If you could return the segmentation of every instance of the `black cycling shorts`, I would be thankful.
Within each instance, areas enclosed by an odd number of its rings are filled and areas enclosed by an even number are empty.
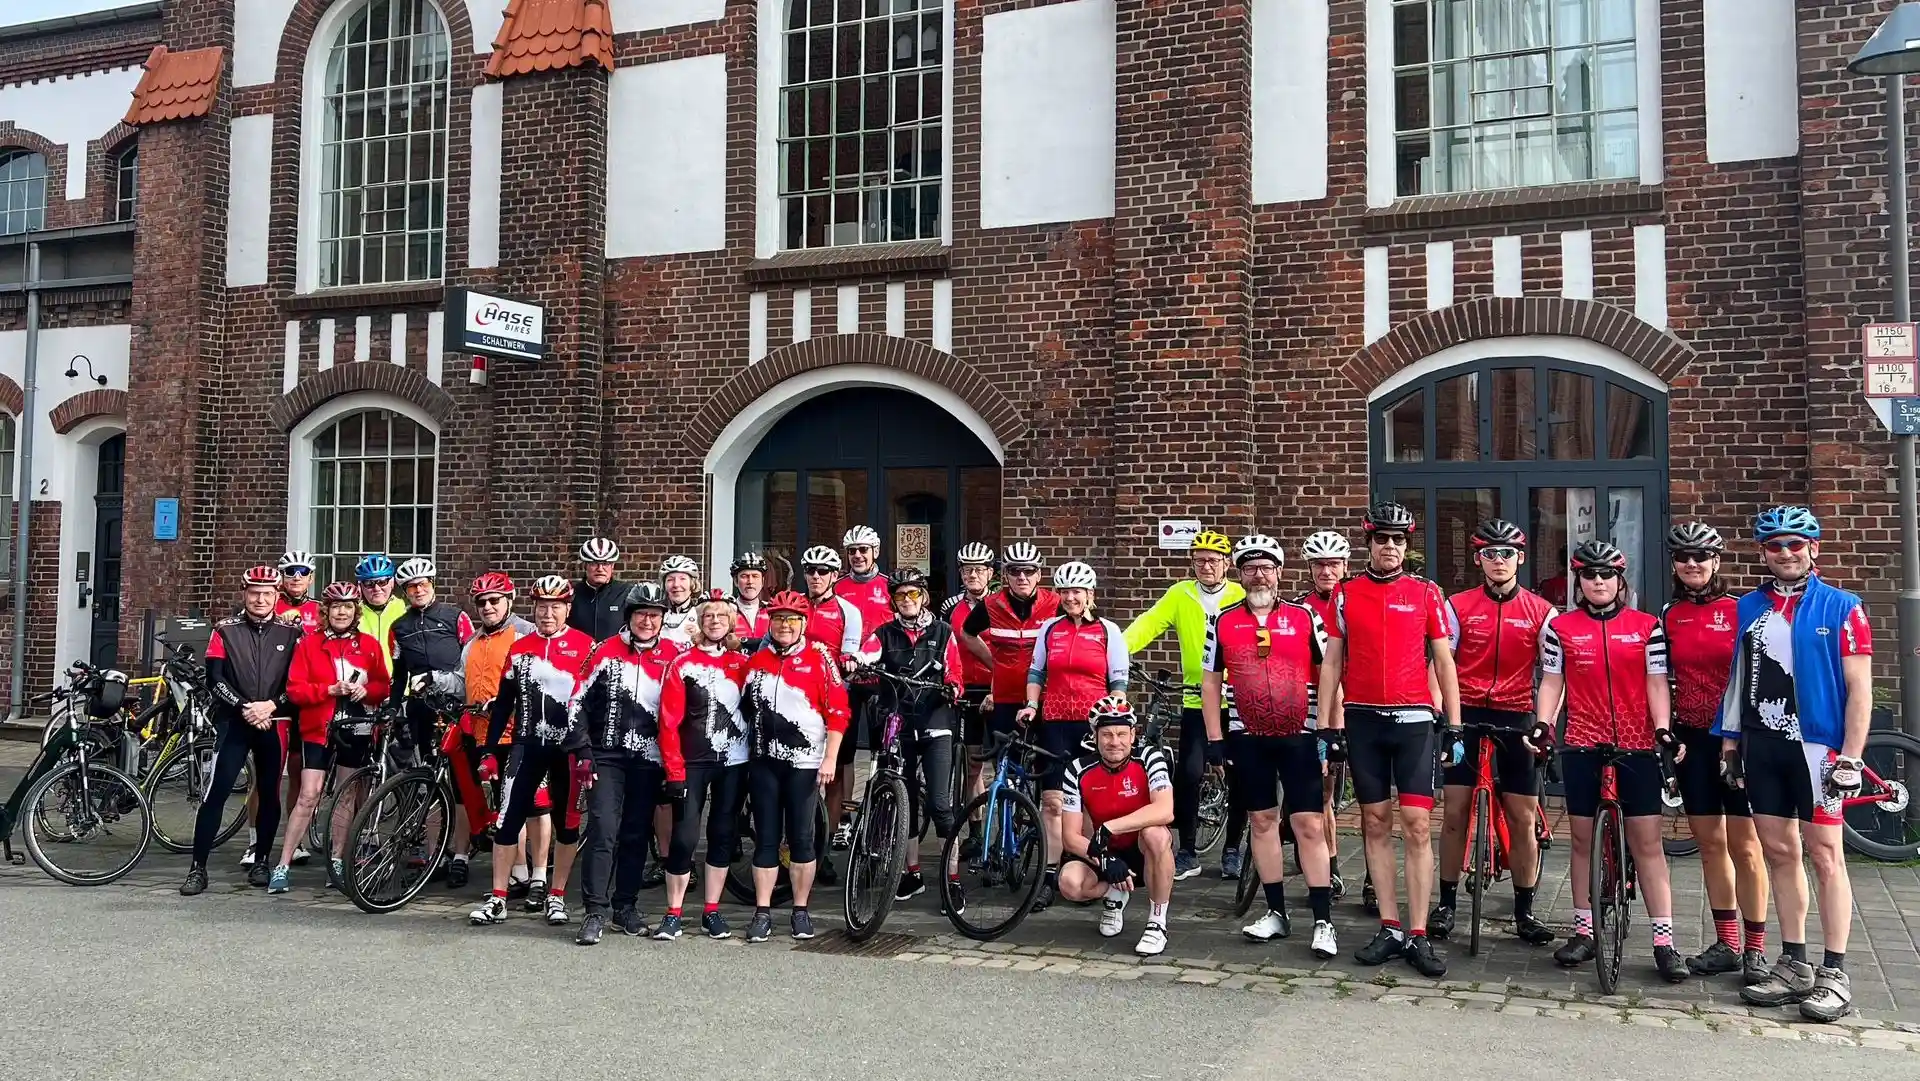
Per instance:
[[[1351,705],[1345,709],[1348,758],[1357,801],[1363,806],[1388,802],[1396,790],[1402,806],[1432,808],[1434,800],[1434,732],[1430,717],[1415,721],[1398,721],[1399,714]]]
[[[1226,750],[1229,761],[1229,771],[1242,808],[1249,813],[1269,811],[1283,804],[1280,793],[1284,793],[1284,809],[1286,816],[1323,813],[1325,803],[1317,736],[1310,732],[1288,736],[1270,736],[1236,732],[1228,736]]]
[[[1724,741],[1707,729],[1675,724],[1674,730],[1685,749],[1684,757],[1676,766],[1676,777],[1686,813],[1691,816],[1722,816],[1748,817],[1750,813],[1748,797],[1744,791],[1727,785],[1721,774],[1721,749]]]
[[[1842,821],[1840,799],[1827,795],[1826,780],[1836,753],[1823,745],[1802,743],[1770,732],[1755,732],[1741,740],[1746,791],[1751,813],[1825,825],[1839,825]]]
[[[1534,714],[1463,706],[1461,712],[1463,723],[1495,726],[1503,729],[1494,738],[1495,749],[1494,764],[1496,787],[1500,793],[1526,797],[1538,796],[1536,755],[1525,746],[1524,735],[1532,727]],[[1461,763],[1444,767],[1443,782],[1446,786],[1473,787],[1478,777],[1481,739],[1469,733],[1465,741],[1466,755]]]
[[[983,704],[991,689],[986,686],[967,686],[957,708],[962,724],[962,744],[968,747],[979,747],[983,745],[987,727]]]
[[[1058,757],[1044,760],[1039,779],[1039,791],[1061,791],[1067,765],[1082,753],[1081,742],[1089,730],[1087,723],[1080,721],[1048,721],[1035,724],[1032,740],[1038,747]]]
[[[323,771],[329,767],[329,756],[327,747],[323,744],[301,741],[301,759],[302,770]]]
[[[1624,815],[1629,818],[1662,815],[1661,793],[1663,785],[1658,761],[1652,753],[1630,755],[1616,760],[1617,796]],[[1596,815],[1602,795],[1600,756],[1590,749],[1568,748],[1562,752],[1561,764],[1567,812],[1573,817],[1591,818]]]

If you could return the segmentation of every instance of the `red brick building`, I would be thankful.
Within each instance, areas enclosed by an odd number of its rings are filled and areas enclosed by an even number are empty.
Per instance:
[[[1108,607],[1133,612],[1182,562],[1155,542],[1165,519],[1277,534],[1291,549],[1313,528],[1351,526],[1368,495],[1401,493],[1421,511],[1427,566],[1448,583],[1465,575],[1464,536],[1491,512],[1520,520],[1536,536],[1538,581],[1571,534],[1610,536],[1649,568],[1638,584],[1647,604],[1666,591],[1658,537],[1677,516],[1735,529],[1766,501],[1812,501],[1834,526],[1823,561],[1891,621],[1890,444],[1858,397],[1857,327],[1887,312],[1880,85],[1843,69],[1889,3],[1770,0],[1253,0],[511,0],[294,0],[168,0],[0,32],[0,290],[0,409],[23,419],[23,249],[35,241],[71,283],[42,295],[34,472],[6,471],[35,500],[31,535],[38,676],[96,635],[132,654],[141,615],[224,604],[242,567],[296,546],[338,567],[369,549],[433,554],[449,579],[568,568],[581,538],[616,536],[634,573],[684,551],[714,572],[745,547],[783,556],[865,520],[945,574],[959,542],[1035,539],[1051,560],[1085,557],[1106,575]],[[548,354],[538,365],[474,360],[449,348],[446,290],[463,287],[543,306]],[[179,500],[178,540],[154,539],[160,499]],[[95,593],[80,607],[75,572],[85,552]],[[100,563],[122,513],[119,565]]]

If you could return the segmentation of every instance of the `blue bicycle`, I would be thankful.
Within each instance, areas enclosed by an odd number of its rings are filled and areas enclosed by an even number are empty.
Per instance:
[[[967,803],[957,820],[980,822],[979,854],[962,859],[963,830],[944,843],[940,865],[947,873],[942,884],[945,911],[958,932],[983,942],[999,938],[1016,928],[1031,910],[1042,884],[1046,857],[1041,814],[1033,794],[1035,777],[1044,761],[1058,757],[1012,734],[994,734],[979,756],[983,760],[998,760],[993,776],[983,791]]]

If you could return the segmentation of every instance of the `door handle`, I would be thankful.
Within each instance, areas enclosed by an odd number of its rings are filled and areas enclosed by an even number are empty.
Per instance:
[[[93,592],[92,587],[87,582],[78,583],[78,607],[83,608],[87,607],[91,596]]]

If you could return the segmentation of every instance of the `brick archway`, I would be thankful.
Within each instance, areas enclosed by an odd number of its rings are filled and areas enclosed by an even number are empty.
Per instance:
[[[455,405],[451,395],[416,371],[391,364],[369,361],[339,365],[305,379],[290,392],[281,396],[270,411],[270,419],[281,432],[289,432],[307,415],[327,401],[344,394],[356,392],[378,392],[400,398],[422,409],[437,423],[444,423]]]
[[[50,415],[50,423],[56,433],[66,434],[85,421],[104,416],[126,418],[128,408],[128,396],[126,391],[118,389],[95,389],[74,394],[56,406]]]
[[[1025,434],[1027,423],[1016,406],[971,365],[930,345],[886,335],[856,334],[814,338],[778,349],[748,367],[709,398],[685,429],[685,441],[697,455],[706,456],[725,427],[742,409],[785,380],[806,372],[838,365],[873,365],[891,368],[937,383],[963,399],[992,430],[1004,448]]]
[[[0,408],[17,418],[24,412],[24,392],[18,383],[8,376],[0,375]]]
[[[1443,309],[1427,312],[1398,326],[1386,336],[1357,352],[1342,368],[1343,374],[1361,391],[1370,391],[1400,369],[1452,346],[1471,341],[1512,336],[1539,335],[1584,338],[1618,352],[1670,385],[1695,356],[1693,350],[1678,338],[1643,321],[1625,308],[1598,302],[1546,297],[1478,297]]]

